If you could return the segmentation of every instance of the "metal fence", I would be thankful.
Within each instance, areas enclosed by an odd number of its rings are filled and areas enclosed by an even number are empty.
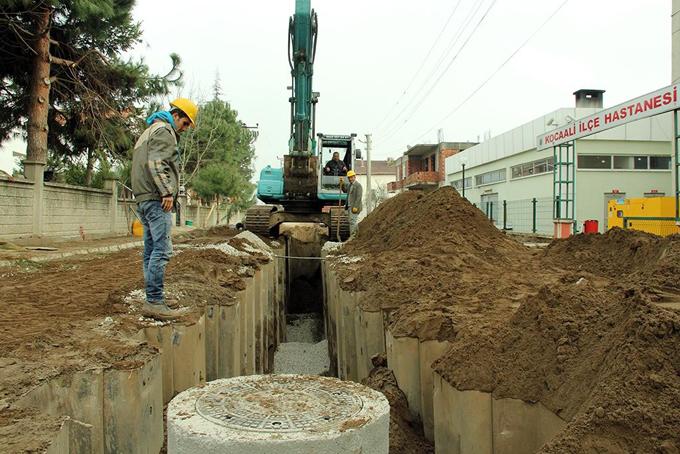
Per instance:
[[[522,233],[542,235],[553,235],[553,199],[549,197],[545,198],[535,198],[509,201],[487,202],[478,207],[497,227],[506,230]]]

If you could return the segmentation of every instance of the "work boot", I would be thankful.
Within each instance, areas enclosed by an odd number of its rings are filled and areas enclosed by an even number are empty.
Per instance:
[[[165,303],[169,308],[173,309],[177,309],[180,307],[180,303],[179,300],[175,299],[166,298],[165,301]]]
[[[174,310],[168,307],[165,303],[155,304],[150,303],[145,301],[141,311],[142,315],[159,320],[173,320],[181,317],[186,314],[187,310]]]

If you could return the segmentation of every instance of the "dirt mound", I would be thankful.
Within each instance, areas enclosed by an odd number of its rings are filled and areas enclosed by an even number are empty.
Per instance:
[[[619,293],[597,288],[586,281],[580,283],[544,288],[534,297],[528,299],[509,320],[483,336],[461,333],[449,351],[435,363],[434,369],[456,388],[463,390],[474,389],[493,393],[496,398],[515,398],[533,402],[539,401],[569,423],[566,429],[543,448],[543,452],[556,453],[591,452],[677,452],[661,450],[663,445],[680,447],[680,314],[655,307],[636,292]]]
[[[680,235],[661,237],[643,232],[615,228],[603,234],[576,235],[564,240],[556,240],[547,247],[542,261],[573,270],[584,271],[597,275],[611,278],[623,286],[637,286],[657,297],[665,292],[680,293]]]
[[[517,242],[509,238],[489,221],[482,212],[460,196],[454,188],[446,186],[429,193],[424,193],[408,191],[388,200],[377,207],[375,211],[361,222],[357,237],[346,245],[345,253],[357,253],[366,252],[377,253],[398,250],[419,249],[424,250],[439,246],[460,248],[464,251],[474,251],[485,254],[486,258],[494,257],[503,258],[501,254],[517,251],[523,248]]]
[[[491,318],[506,316],[523,297],[538,290],[537,284],[550,282],[532,259],[532,252],[499,230],[477,209],[449,186],[430,193],[405,192],[383,203],[361,223],[358,235],[337,252],[360,260],[356,262],[341,260],[337,267],[344,290],[367,291],[367,296],[362,304],[370,309],[383,308],[403,308],[394,314],[394,322],[391,328],[398,335],[418,335],[422,340],[433,339],[447,340],[459,329],[458,324],[467,320],[467,316],[478,319],[484,314]]]
[[[390,405],[390,419],[389,452],[393,454],[434,454],[434,446],[426,440],[419,425],[411,416],[405,395],[399,388],[395,377],[391,370],[384,367],[375,367],[367,378],[362,381],[363,384],[384,394]]]

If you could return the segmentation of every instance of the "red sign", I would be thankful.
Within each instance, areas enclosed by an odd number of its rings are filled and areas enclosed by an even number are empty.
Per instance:
[[[680,108],[678,100],[678,85],[672,85],[662,89],[621,104],[575,121],[563,127],[542,134],[537,137],[537,151],[552,147],[623,125],[627,123],[632,122]]]

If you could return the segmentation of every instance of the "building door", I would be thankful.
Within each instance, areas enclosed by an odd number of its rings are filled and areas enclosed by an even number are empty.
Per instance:
[[[599,231],[602,233],[607,231],[608,227],[608,207],[609,201],[621,199],[621,200],[625,199],[626,193],[604,193],[604,216],[602,220],[600,220]]]
[[[497,225],[498,223],[500,210],[498,198],[498,193],[492,194],[482,194],[481,199],[480,209]]]

